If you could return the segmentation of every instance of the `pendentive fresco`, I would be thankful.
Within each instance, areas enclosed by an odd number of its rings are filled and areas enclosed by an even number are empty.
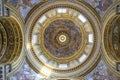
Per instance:
[[[21,13],[23,17],[24,18],[25,18],[27,14],[32,8],[34,6],[41,1],[39,0],[7,0],[7,4],[8,3],[12,5],[16,8],[19,9],[19,10]],[[115,0],[83,0],[92,6],[94,9],[95,7],[95,9],[98,13],[101,17],[102,16],[106,10]]]

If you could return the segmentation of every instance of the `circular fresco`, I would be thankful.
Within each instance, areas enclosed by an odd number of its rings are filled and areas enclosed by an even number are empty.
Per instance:
[[[1,23],[0,24],[0,59],[1,59],[5,52],[5,50],[7,46],[7,41],[6,43],[7,38],[5,29]]]
[[[100,55],[99,51],[100,45],[100,40],[101,40],[99,28],[100,27],[98,18],[93,14],[95,13],[91,14],[91,10],[86,7],[83,3],[79,2],[78,1],[79,5],[75,3],[71,2],[67,0],[63,2],[64,1],[55,1],[57,0],[50,2],[49,1],[44,3],[49,3],[49,5],[36,7],[36,11],[30,12],[32,13],[29,17],[26,23],[26,31],[27,31],[25,39],[26,41],[27,56],[28,60],[30,60],[31,63],[40,73],[47,74],[53,77],[53,76],[58,77],[65,77],[77,75],[81,75],[89,71],[95,63],[96,62],[97,62]],[[83,6],[87,8],[83,9]],[[87,9],[89,10],[84,10]]]
[[[74,54],[75,52],[76,51],[80,49],[81,44],[82,40],[81,41],[82,37],[81,32],[79,27],[75,25],[72,21],[68,20],[56,20],[52,22],[51,22],[45,30],[44,35],[44,44],[46,49],[54,56],[58,58],[64,57],[68,57]]]
[[[22,35],[21,30],[19,26],[19,25],[15,19],[11,18],[1,18],[0,21],[0,55],[1,53],[0,58],[0,63],[4,63],[12,61],[14,61],[14,59],[18,59],[15,57],[19,57],[19,56],[22,49]]]
[[[93,48],[94,44],[94,38],[95,38],[93,30],[91,25],[87,18],[79,12],[73,9],[69,8],[55,8],[50,10],[45,13],[47,15],[41,15],[37,21],[37,22],[35,26],[32,31],[32,35],[31,39],[33,52],[36,53],[37,57],[46,65],[50,67],[53,67],[57,69],[70,69],[83,63],[87,58],[90,54]],[[53,15],[55,10],[56,13],[57,11],[56,15]],[[71,11],[75,14],[70,14],[70,12]],[[63,9],[64,13],[60,11],[62,11]],[[67,68],[62,68],[64,66]],[[66,12],[68,9],[68,13]],[[73,66],[73,62],[75,63]],[[76,14],[78,15],[75,15]],[[79,17],[76,17],[77,16]]]
[[[106,26],[111,26],[109,27],[105,27],[104,36],[104,45],[107,52],[107,54],[112,54],[108,56],[110,57],[110,58],[116,61],[119,60],[120,60],[120,53],[119,55],[120,51],[120,34],[119,36],[120,32],[120,27],[119,29],[120,21],[120,17],[116,16],[118,17],[114,17],[113,20],[109,21]]]
[[[103,49],[103,59],[105,63],[108,68],[109,69],[118,76],[120,75],[119,69],[117,68],[119,68],[120,56],[120,14],[119,16],[117,12],[116,14],[116,5],[119,5],[120,3],[120,1],[117,1],[119,2],[113,4],[106,12],[107,12],[103,17],[103,25],[102,32],[103,30],[102,37],[102,41],[103,45],[101,46],[103,46],[102,51]]]
[[[113,49],[115,52],[116,53],[112,56],[116,55],[117,57],[118,58],[114,57],[119,60],[120,60],[120,26],[119,28],[120,22],[120,17],[119,17],[114,24],[116,24],[112,26],[114,27],[111,29],[110,28],[112,35],[111,40]],[[110,43],[109,42],[109,44],[110,44]]]

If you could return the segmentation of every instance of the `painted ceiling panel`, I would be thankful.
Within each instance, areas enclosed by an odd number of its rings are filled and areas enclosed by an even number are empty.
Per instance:
[[[24,62],[24,63],[20,70],[14,75],[10,77],[10,80],[41,80],[41,76],[39,75],[31,69],[27,63],[28,62]]]
[[[92,6],[99,14],[101,17],[107,9],[115,0],[83,0]]]
[[[98,63],[98,64],[96,68],[91,72],[87,75],[86,76],[87,80],[120,80],[120,78],[119,78],[109,71],[105,65],[102,60]],[[42,76],[37,74],[37,73],[32,70],[27,63],[28,62],[24,62],[23,66],[21,68],[15,75],[11,76],[11,78],[9,79],[14,80],[41,80]]]
[[[105,65],[102,60],[101,60],[95,69],[87,75],[86,76],[87,79],[90,80],[120,80],[120,78],[117,77],[117,76],[110,72],[110,70],[108,70],[108,69]]]
[[[28,13],[32,8],[34,6],[41,1],[39,0],[7,0],[7,4],[8,3],[12,5],[19,10],[23,17],[24,19]]]
[[[7,4],[8,3],[12,5],[19,10],[23,17],[24,19],[28,13],[32,8],[34,6],[41,1],[39,0],[7,0]],[[102,16],[106,10],[115,0],[83,0],[92,6],[98,13],[101,17]]]

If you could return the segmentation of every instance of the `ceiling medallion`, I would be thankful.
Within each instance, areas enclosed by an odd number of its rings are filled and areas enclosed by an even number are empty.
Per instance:
[[[66,45],[68,43],[69,39],[68,35],[66,33],[62,32],[59,34],[58,34],[57,38],[56,36],[57,42],[61,45]]]

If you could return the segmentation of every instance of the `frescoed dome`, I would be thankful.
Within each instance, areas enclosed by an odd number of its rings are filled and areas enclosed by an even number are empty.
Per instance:
[[[80,49],[81,41],[82,43],[81,37],[82,37],[80,29],[71,21],[70,20],[66,20],[62,19],[63,20],[56,20],[50,23],[46,29],[45,30],[43,34],[44,36],[44,45],[47,51],[51,52],[49,53],[51,54],[55,57],[59,58],[63,58],[71,56],[77,51]]]
[[[92,14],[90,10],[85,4],[81,3],[78,0],[79,5],[75,3],[71,3],[70,1],[66,1],[63,3],[58,1],[52,2],[55,4],[51,4],[51,2],[46,2],[46,4],[50,4],[49,5],[42,7],[42,4],[38,7],[36,7],[35,11],[32,12],[28,19],[26,23],[27,30],[26,39],[26,47],[28,52],[27,57],[30,62],[34,63],[34,67],[39,71],[44,74],[49,74],[51,78],[51,76],[61,77],[65,77],[85,74],[88,70],[90,70],[92,65],[97,61],[100,55],[98,52],[100,47],[100,42],[101,38],[98,36],[100,35],[99,28],[99,21],[96,16]],[[82,6],[87,7],[85,8],[89,10],[82,9]],[[42,72],[42,70],[47,70],[47,72]],[[62,74],[65,73],[66,75]],[[72,5],[73,7],[70,6]],[[92,16],[87,16],[90,15]]]

